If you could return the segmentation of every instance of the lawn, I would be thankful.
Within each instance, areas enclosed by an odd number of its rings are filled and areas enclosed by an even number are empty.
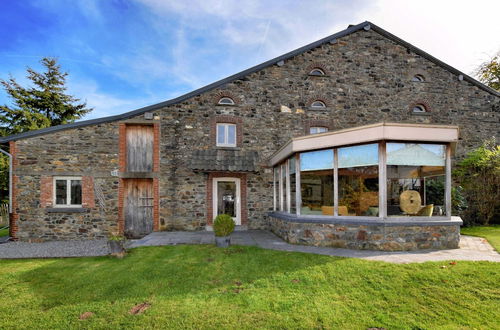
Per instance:
[[[9,235],[9,229],[7,228],[5,229],[0,229],[0,237],[7,236]]]
[[[461,230],[461,234],[486,238],[491,245],[498,251],[500,252],[500,225],[493,225],[489,226],[484,226],[462,227]]]
[[[89,258],[0,261],[0,302],[0,328],[248,328],[326,328],[365,329],[371,327],[418,329],[492,329],[500,325],[500,264],[487,262],[437,262],[418,264],[399,265],[380,262],[260,249],[256,247],[235,247],[220,249],[208,245],[149,247],[134,249],[123,259],[104,257]]]

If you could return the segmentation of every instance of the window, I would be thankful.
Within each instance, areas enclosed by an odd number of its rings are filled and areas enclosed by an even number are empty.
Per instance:
[[[328,128],[326,127],[310,127],[310,134],[316,134],[328,132]]]
[[[233,99],[229,97],[222,97],[218,102],[219,105],[235,105],[235,103]]]
[[[82,181],[80,177],[54,177],[54,207],[82,207]]]
[[[423,113],[427,112],[426,108],[425,106],[421,104],[416,104],[418,105],[413,106],[412,111],[414,113]]]
[[[315,151],[300,153],[300,173],[301,197],[302,201],[301,214],[306,215],[333,215],[334,195],[334,173],[333,168],[334,154],[332,149]]]
[[[325,72],[321,69],[319,68],[315,68],[309,72],[309,75],[318,76],[324,76],[325,74]]]
[[[235,124],[223,123],[218,123],[217,126],[217,139],[216,146],[231,147],[236,147],[236,126]]]
[[[425,80],[425,79],[422,75],[418,74],[416,75],[412,78],[412,82],[424,82]]]
[[[311,108],[316,109],[321,109],[326,108],[326,104],[323,101],[317,100],[313,102],[312,101]]]

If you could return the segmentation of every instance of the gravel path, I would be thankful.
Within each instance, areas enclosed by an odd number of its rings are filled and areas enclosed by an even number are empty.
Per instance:
[[[107,240],[84,240],[80,241],[55,241],[39,243],[15,242],[11,242],[0,244],[0,258],[8,259],[21,258],[38,258],[61,257],[75,257],[96,256],[100,256],[109,254],[109,250],[107,246]]]

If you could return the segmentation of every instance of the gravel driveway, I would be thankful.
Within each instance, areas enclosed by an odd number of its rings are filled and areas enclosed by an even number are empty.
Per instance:
[[[61,257],[74,257],[97,256],[101,256],[109,254],[109,250],[107,246],[107,240],[83,240],[81,241],[55,241],[39,243],[15,242],[11,242],[0,244],[0,259],[27,258],[38,258]]]

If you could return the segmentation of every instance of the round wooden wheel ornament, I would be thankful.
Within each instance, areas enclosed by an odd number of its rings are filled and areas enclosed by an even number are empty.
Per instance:
[[[406,213],[411,215],[416,214],[420,211],[421,207],[421,197],[418,191],[410,190],[408,190],[401,193],[400,198],[400,207],[402,211]]]

